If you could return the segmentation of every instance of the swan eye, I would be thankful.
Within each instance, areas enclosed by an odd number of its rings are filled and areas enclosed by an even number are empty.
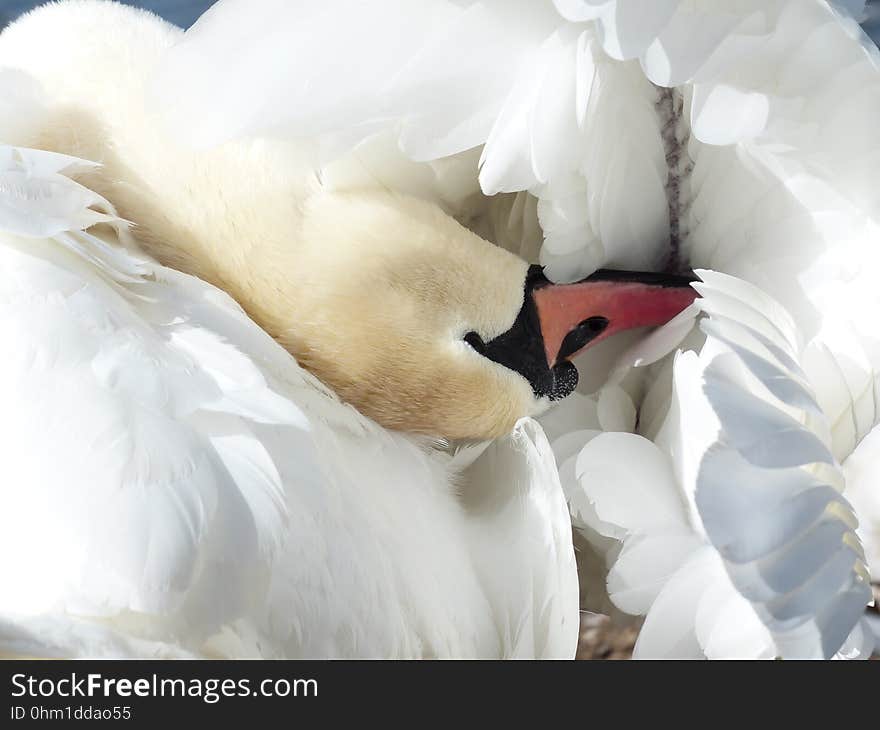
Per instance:
[[[463,337],[466,343],[479,354],[485,354],[486,348],[485,342],[483,340],[476,332],[470,332]]]

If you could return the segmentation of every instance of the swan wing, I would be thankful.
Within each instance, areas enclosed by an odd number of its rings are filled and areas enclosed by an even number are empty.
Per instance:
[[[268,3],[266,13],[253,13],[245,0],[221,0],[185,36],[160,71],[155,87],[177,133],[196,144],[213,144],[235,137],[259,134],[319,138],[328,160],[380,130],[412,160],[437,160],[481,146],[479,182],[484,193],[530,191],[535,197],[544,240],[539,260],[555,280],[575,280],[604,265],[636,269],[666,264],[670,249],[719,270],[728,265],[765,288],[780,278],[760,270],[733,250],[735,242],[718,247],[715,232],[735,239],[737,231],[718,227],[741,210],[784,205],[793,193],[752,149],[785,151],[786,177],[801,173],[820,178],[853,201],[865,203],[876,186],[863,184],[874,165],[870,124],[877,95],[857,92],[876,74],[877,55],[849,13],[859,13],[858,3],[803,3],[796,0],[749,0],[731,5],[707,0],[654,2],[648,11],[640,1],[437,0],[321,3],[314,0]],[[712,175],[696,200],[684,178],[703,181],[707,170],[733,167],[735,175]],[[455,185],[459,195],[473,192],[473,157],[467,157],[465,184]],[[725,215],[707,215],[720,196],[726,190]],[[786,267],[782,252],[766,252],[762,259]]]
[[[842,491],[852,486],[857,500],[870,453],[872,435],[842,465],[834,456],[831,424],[802,359],[807,348],[793,318],[778,304],[751,284],[715,272],[701,271],[702,341],[672,359],[668,400],[651,440],[633,432],[592,434],[580,450],[573,435],[556,441],[558,457],[565,438],[572,440],[560,474],[581,527],[604,552],[610,567],[606,583],[610,598],[620,610],[646,617],[635,651],[636,657],[677,657],[870,656],[873,640],[861,617],[871,597],[868,572],[853,507]],[[650,362],[654,353],[650,342],[636,346],[633,354]],[[665,334],[653,337],[658,353],[667,347]]]
[[[704,455],[698,476],[695,498],[707,536],[720,552],[729,576],[740,594],[751,602],[783,656],[832,656],[841,648],[859,621],[871,596],[864,551],[855,531],[858,520],[842,492],[846,484],[845,473],[832,453],[829,423],[801,370],[780,345],[793,344],[781,336],[772,341],[754,328],[711,316],[702,326],[721,350],[704,371],[704,391],[720,423],[718,440]],[[704,274],[706,294],[726,288],[729,281],[719,274]],[[766,307],[775,314],[765,317],[768,327],[780,332],[790,329],[778,308]],[[747,308],[759,297],[752,286],[743,286],[738,301]]]
[[[462,494],[469,521],[468,536],[478,575],[486,589],[504,657],[574,658],[578,636],[578,580],[572,543],[571,522],[552,451],[540,426],[529,418],[518,423],[511,434],[487,445],[481,455],[462,473],[463,489]]]
[[[0,181],[0,290],[4,305],[0,321],[3,341],[11,344],[0,364],[4,407],[0,425],[5,446],[6,478],[0,491],[3,552],[16,559],[3,561],[4,596],[0,610],[5,617],[34,617],[59,612],[95,617],[135,614],[163,616],[168,631],[188,636],[195,645],[241,612],[268,579],[267,571],[281,542],[286,517],[282,486],[276,468],[253,431],[258,423],[307,429],[304,411],[282,395],[270,372],[280,361],[277,345],[259,331],[227,297],[200,282],[165,269],[84,228],[103,222],[125,237],[125,223],[115,218],[109,204],[64,174],[88,163],[45,152],[2,147]],[[299,388],[310,389],[300,376]]]
[[[550,10],[517,0],[517,12],[499,12],[502,3],[452,0],[383,1],[367,5],[351,0],[328,4],[313,0],[269,0],[254,14],[249,3],[236,0],[215,5],[193,26],[172,54],[157,80],[160,93],[169,101],[172,122],[196,144],[207,145],[241,135],[273,133],[325,137],[329,144],[354,141],[392,121],[402,120],[400,133],[406,147],[417,160],[441,157],[482,144],[492,123],[492,110],[519,66],[519,46],[530,41],[532,22],[555,22],[558,17]],[[222,112],[223,119],[210,120],[212,112]]]

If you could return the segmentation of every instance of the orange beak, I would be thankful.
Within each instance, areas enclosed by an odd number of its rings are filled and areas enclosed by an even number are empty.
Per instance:
[[[645,272],[599,270],[586,279],[570,284],[553,284],[544,275],[540,266],[531,266],[526,277],[524,302],[512,328],[486,343],[475,333],[468,333],[464,339],[476,350],[486,357],[519,373],[529,381],[536,398],[561,399],[570,394],[578,384],[578,371],[570,359],[585,348],[614,334],[629,329],[664,324],[690,305],[699,294],[690,286],[697,278]]]
[[[550,283],[534,286],[532,296],[537,310],[547,363],[550,368],[570,359],[587,347],[625,330],[664,324],[690,305],[698,295],[690,285],[694,278],[661,274],[606,270],[599,270],[587,279],[571,284],[554,285]]]

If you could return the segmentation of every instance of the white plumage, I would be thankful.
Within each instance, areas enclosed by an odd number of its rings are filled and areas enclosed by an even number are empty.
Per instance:
[[[299,2],[222,0],[173,48],[153,86],[156,102],[181,140],[201,147],[248,135],[318,138],[329,186],[396,185],[432,200],[526,256],[537,254],[552,279],[574,280],[605,264],[632,267],[690,266],[723,271],[750,285],[706,272],[705,333],[691,332],[692,310],[627,354],[596,397],[576,394],[542,419],[553,446],[572,516],[607,560],[609,597],[625,612],[648,615],[636,650],[640,656],[864,656],[872,643],[858,616],[868,599],[865,564],[846,497],[852,495],[871,570],[877,572],[876,426],[880,418],[880,350],[876,347],[878,202],[873,120],[880,115],[878,57],[846,12],[821,0],[639,3],[632,0]],[[84,591],[82,578],[26,611],[5,612],[10,645],[24,651],[49,622],[57,651],[285,654],[566,654],[571,650],[576,589],[555,471],[540,429],[529,421],[482,453],[465,472],[464,506],[449,493],[450,473],[480,452],[465,452],[451,463],[403,436],[380,431],[321,389],[215,289],[127,253],[124,259],[94,236],[61,230],[24,245],[11,237],[0,286],[24,287],[19,324],[44,315],[29,302],[45,298],[65,317],[79,316],[102,360],[88,359],[85,335],[65,338],[67,320],[26,325],[50,377],[66,384],[67,357],[123,399],[107,411],[142,439],[143,450],[108,439],[129,458],[107,456],[106,490],[133,474],[136,485],[199,467],[208,475],[188,500],[154,507],[177,516],[154,543],[148,521],[119,557],[107,556],[106,587]],[[220,533],[241,535],[229,560],[252,558],[262,571],[230,570],[219,587],[211,578],[229,545],[210,542]],[[105,440],[110,416],[95,410],[93,428],[65,445],[71,459]],[[61,384],[57,398],[40,395],[68,431],[81,394]],[[29,432],[14,418],[11,436],[44,450],[50,433],[34,409]],[[77,502],[85,526],[74,540],[91,540],[93,509]],[[800,511],[782,509],[783,497],[806,494]],[[147,395],[165,405],[158,414],[136,407]],[[138,362],[146,377],[124,377],[122,362]],[[83,290],[101,298],[97,305],[66,301]],[[118,336],[105,311],[119,312],[126,334]],[[516,193],[488,202],[477,188],[477,160],[482,193]],[[78,600],[99,595],[82,620]],[[49,496],[30,503],[41,518]],[[62,459],[40,468],[72,471]],[[160,557],[144,546],[173,550]]]
[[[581,449],[557,442],[556,454],[569,453],[560,470],[578,520],[609,555],[608,589],[611,600],[622,611],[647,616],[635,650],[639,657],[868,657],[874,641],[860,617],[871,596],[865,557],[855,533],[856,517],[840,493],[846,482],[844,470],[832,455],[830,422],[815,400],[809,379],[798,364],[804,349],[791,318],[753,286],[713,272],[701,272],[699,308],[709,316],[700,323],[708,338],[698,352],[680,352],[674,359],[670,403],[652,441],[638,434],[593,432],[580,435]]]
[[[0,579],[7,587],[0,602],[2,652],[7,655],[432,656],[571,656],[577,637],[577,589],[568,517],[549,446],[535,423],[523,420],[509,437],[455,459],[415,439],[382,430],[336,399],[249,319],[225,293],[117,247],[112,230],[98,236],[81,228],[106,219],[125,240],[125,227],[99,198],[63,175],[81,162],[49,153],[5,147],[0,178],[1,336],[11,346],[0,365],[4,486],[0,493]]]

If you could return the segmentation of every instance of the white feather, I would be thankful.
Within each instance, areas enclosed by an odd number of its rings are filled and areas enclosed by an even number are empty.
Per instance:
[[[120,247],[114,236],[126,234],[109,205],[62,174],[73,161],[31,150],[0,148],[9,165],[0,174],[0,205],[10,210],[24,198],[8,178],[23,174],[45,195],[36,211],[53,217],[48,227],[32,214],[20,219],[39,223],[29,239],[17,235],[17,217],[2,220],[11,230],[0,234],[0,338],[17,344],[0,365],[5,476],[0,494],[0,551],[20,558],[0,562],[2,654],[120,656],[572,656],[577,638],[577,585],[568,515],[549,446],[536,423],[523,420],[510,436],[477,453],[468,469],[408,438],[384,431],[339,401],[305,372],[224,294],[197,279],[172,271]],[[83,230],[93,204],[119,229],[105,240]]]
[[[563,468],[561,473],[572,503],[582,505],[578,514],[585,529],[623,542],[620,550],[605,548],[609,561],[608,592],[619,609],[647,615],[635,656],[771,657],[776,656],[868,656],[871,644],[859,621],[871,594],[853,509],[840,492],[846,481],[829,449],[831,432],[804,369],[797,364],[803,350],[801,335],[784,309],[750,284],[703,271],[699,307],[709,315],[701,325],[707,337],[697,353],[680,353],[674,360],[671,401],[653,443],[635,434],[601,434],[591,438],[576,457],[574,474]],[[564,435],[557,442],[571,453],[577,440],[567,445]],[[645,481],[651,481],[650,496],[641,491]]]
[[[687,564],[692,575],[649,574],[638,563],[616,573],[620,589],[642,610],[655,595],[639,644],[638,655],[771,656],[780,653],[861,654],[867,645],[853,612],[863,595],[847,589],[844,566],[854,548],[810,548],[828,559],[822,594],[799,604],[800,628],[782,624],[790,599],[756,608],[737,589],[710,540],[695,498],[699,460],[722,428],[757,469],[806,471],[831,491],[794,477],[791,484],[829,505],[836,538],[851,538],[852,516],[833,493],[843,486],[848,460],[880,419],[880,350],[876,347],[878,196],[874,121],[880,111],[877,51],[864,43],[853,21],[818,0],[656,2],[649,10],[634,0],[484,0],[356,3],[272,2],[264,15],[242,0],[221,0],[173,53],[157,79],[158,96],[181,135],[202,146],[243,135],[319,136],[328,160],[380,130],[385,136],[358,147],[359,164],[327,172],[341,187],[368,178],[418,191],[459,215],[471,215],[475,158],[481,155],[483,192],[530,190],[480,214],[479,224],[510,233],[510,247],[533,254],[538,219],[545,239],[539,257],[551,279],[573,281],[603,265],[708,267],[745,281],[703,272],[707,343],[682,319],[628,356],[612,379],[622,390],[561,405],[546,416],[573,513],[580,526],[601,531],[606,544],[628,539],[629,525],[650,526],[631,504],[614,506],[612,484],[640,482],[621,494],[637,494],[647,477],[636,468],[606,463],[597,427],[634,428],[657,441],[633,440],[609,452],[625,463],[647,451],[667,461],[658,484],[681,504],[680,524],[706,543]],[[316,413],[332,432],[375,434],[351,409],[325,407],[329,395],[296,370],[217,293],[172,272],[159,272],[156,284],[182,291],[201,324],[244,353],[260,353],[264,385],[230,355],[230,366],[249,386],[245,394],[216,393],[204,429],[240,429],[231,443],[212,435],[211,448],[242,449],[241,457],[209,462],[271,492],[272,472],[256,443],[260,443],[286,484],[282,447],[270,448],[278,421],[298,421],[282,403],[291,387],[311,429]],[[31,240],[26,251],[42,251],[126,288],[144,269],[93,237],[60,235],[52,246]],[[148,376],[144,387],[183,411],[197,408],[220,383],[238,382],[211,339],[181,337],[174,357],[204,355],[205,371],[189,395]],[[255,650],[258,622],[239,621],[209,645]],[[65,183],[68,197],[45,226],[72,213],[104,215]],[[390,154],[396,144],[414,161],[461,154],[451,177]],[[699,348],[633,374],[629,366],[658,360],[685,335],[684,346]],[[39,275],[62,292],[77,289],[61,270],[43,268]],[[806,499],[775,514],[782,525],[804,521]],[[769,527],[750,536],[759,548],[793,533]],[[303,620],[272,615],[272,619],[303,643]],[[40,103],[17,80],[16,108],[39,109]],[[704,371],[722,416],[717,418],[701,389]],[[110,355],[104,368],[108,381],[124,370]],[[782,459],[767,446],[774,443],[798,446]],[[595,463],[584,469],[576,452],[585,444]],[[333,649],[333,643],[296,647],[304,653]],[[269,499],[252,507],[269,522]],[[57,357],[50,348],[32,355],[36,361]],[[21,195],[9,221],[28,208]],[[47,323],[59,346],[71,343]],[[534,635],[505,628],[507,638]],[[390,610],[388,625],[406,621]],[[660,93],[649,82],[678,88]],[[360,636],[345,648],[368,646]],[[629,405],[641,406],[635,423]]]

